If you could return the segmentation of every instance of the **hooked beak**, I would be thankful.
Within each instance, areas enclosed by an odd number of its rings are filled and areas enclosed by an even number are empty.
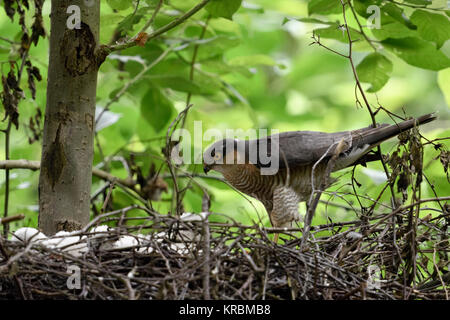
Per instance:
[[[205,164],[204,163],[203,170],[206,175],[211,169],[211,167],[209,165]]]

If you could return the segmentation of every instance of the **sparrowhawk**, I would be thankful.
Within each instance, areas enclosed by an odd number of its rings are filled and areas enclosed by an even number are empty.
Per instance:
[[[325,175],[328,161],[337,152],[332,170],[336,171],[360,163],[379,160],[379,154],[368,153],[382,142],[418,125],[433,121],[436,117],[432,114],[427,114],[415,119],[406,120],[396,124],[382,124],[356,130],[331,133],[308,131],[296,131],[279,133],[264,138],[248,140],[226,139],[215,142],[205,150],[203,157],[205,174],[210,170],[215,170],[221,173],[230,184],[242,192],[261,201],[267,211],[273,227],[290,227],[291,223],[299,218],[298,203],[309,199],[313,190],[313,183],[316,191]],[[336,151],[339,143],[341,152]],[[262,172],[270,167],[272,171]]]

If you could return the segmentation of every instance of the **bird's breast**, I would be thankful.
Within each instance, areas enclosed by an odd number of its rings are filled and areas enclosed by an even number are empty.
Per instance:
[[[227,171],[222,173],[226,180],[234,187],[240,191],[246,194],[256,198],[260,200],[266,199],[270,199],[273,193],[274,189],[280,180],[279,175],[261,175],[259,170],[243,165],[244,166],[237,166],[232,170]]]
[[[275,175],[261,175],[260,171],[244,165],[240,167],[235,166],[234,170],[223,172],[225,179],[233,186],[240,191],[248,195],[258,199],[266,205],[265,202],[272,201],[274,191],[277,187],[287,185],[293,189],[299,196],[301,201],[308,200],[313,189],[312,186],[313,181],[316,189],[320,186],[325,170],[325,166],[319,165],[314,169],[314,178],[312,178],[312,166],[303,166],[292,168],[289,172],[285,169],[279,170]]]

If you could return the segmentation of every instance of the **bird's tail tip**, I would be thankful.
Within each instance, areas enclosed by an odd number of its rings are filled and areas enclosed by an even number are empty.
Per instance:
[[[418,123],[419,124],[424,124],[433,121],[437,119],[437,115],[438,111],[434,111],[434,112],[420,116],[421,117],[416,118],[416,120]]]

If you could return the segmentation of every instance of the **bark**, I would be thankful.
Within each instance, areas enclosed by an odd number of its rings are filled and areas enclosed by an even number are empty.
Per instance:
[[[47,100],[45,118],[39,190],[39,226],[45,234],[51,235],[61,230],[76,230],[81,228],[89,222],[90,195],[92,176],[93,145],[98,64],[96,57],[99,35],[100,1],[70,0],[52,0],[49,66],[47,90]],[[71,14],[67,13],[67,8],[71,5],[77,5],[81,10],[81,24],[79,29],[69,29],[66,23]]]

